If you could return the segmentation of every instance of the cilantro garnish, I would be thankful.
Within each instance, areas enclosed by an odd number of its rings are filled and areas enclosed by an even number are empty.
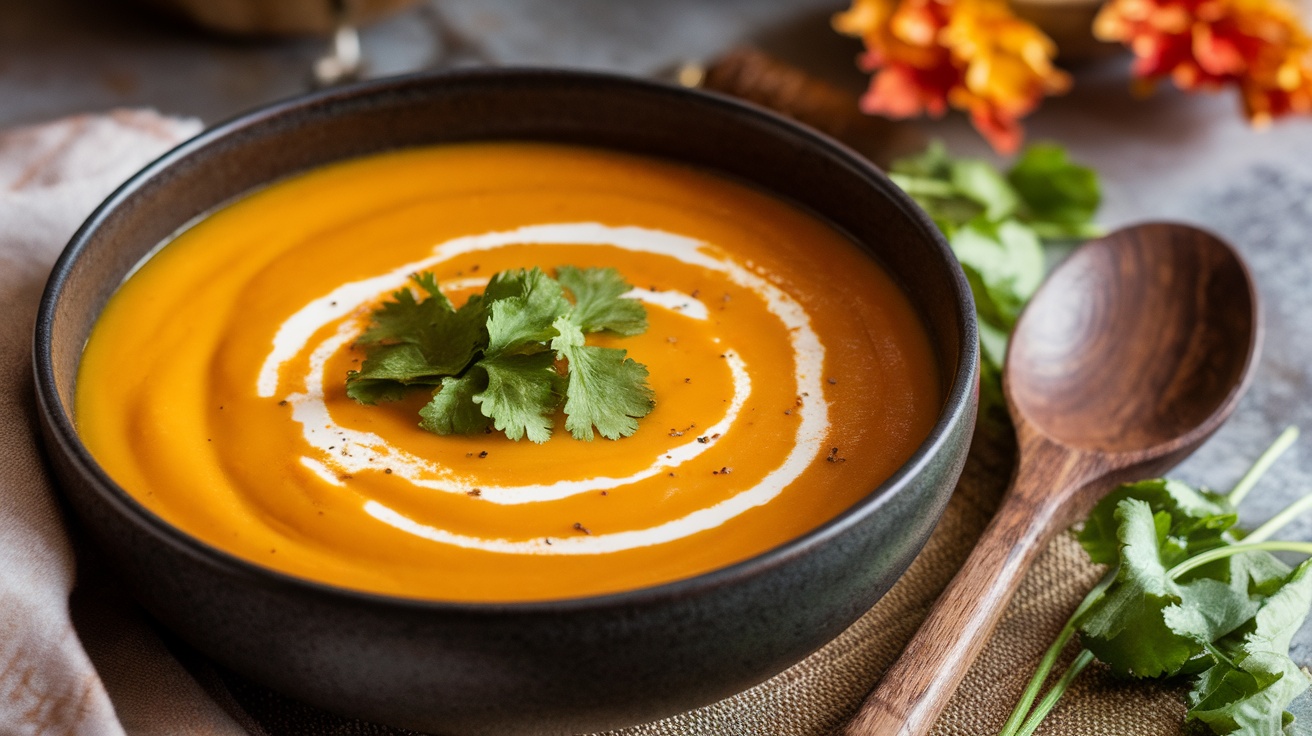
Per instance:
[[[1312,683],[1312,678],[1288,656],[1291,640],[1312,607],[1312,559],[1292,569],[1269,553],[1281,551],[1312,555],[1312,543],[1268,540],[1286,524],[1312,507],[1312,496],[1305,496],[1247,535],[1236,528],[1236,508],[1273,460],[1297,438],[1297,430],[1287,429],[1229,494],[1218,494],[1164,478],[1123,485],[1097,505],[1080,531],[1080,540],[1093,561],[1111,565],[1108,574],[1081,603],[1041,661],[1000,736],[1030,736],[1078,676],[1097,659],[1118,676],[1133,678],[1190,678],[1186,718],[1219,735],[1282,736],[1294,718],[1284,709]],[[1034,702],[1065,646],[1077,633],[1083,649],[1036,706]]]
[[[647,330],[646,311],[640,302],[622,296],[632,288],[615,269],[561,266],[554,279],[539,269],[502,271],[493,276],[482,294],[474,295],[457,310],[441,292],[433,273],[412,276],[417,291],[403,288],[372,312],[370,325],[357,341],[367,354],[360,370],[347,373],[347,395],[364,405],[399,400],[416,386],[432,391],[432,399],[419,411],[421,428],[442,435],[479,433],[491,427],[515,441],[526,437],[541,444],[551,436],[556,411],[563,404],[567,428],[576,439],[592,441],[595,433],[612,440],[631,435],[655,405],[646,367],[627,357],[626,350],[585,345],[585,333],[603,331],[632,336]]]
[[[1283,734],[1294,718],[1284,709],[1312,683],[1306,672],[1295,664],[1288,655],[1292,638],[1302,624],[1312,603],[1312,560],[1304,562],[1283,581],[1281,587],[1265,599],[1254,617],[1241,629],[1208,647],[1212,665],[1197,678],[1188,698],[1187,720],[1203,722],[1217,734]]]
[[[976,303],[982,350],[983,403],[1001,404],[1000,373],[1008,338],[1021,310],[1042,281],[1045,271],[1044,244],[1095,237],[1102,232],[1091,222],[1102,198],[1096,172],[1071,162],[1063,148],[1052,143],[1029,146],[1006,173],[983,160],[951,157],[941,142],[933,142],[923,154],[894,161],[889,171],[890,178],[923,208],[947,238],[968,279]]]

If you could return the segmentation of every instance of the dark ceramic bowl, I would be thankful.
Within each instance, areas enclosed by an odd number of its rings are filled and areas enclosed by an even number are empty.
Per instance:
[[[445,734],[558,734],[638,723],[700,706],[756,684],[803,658],[849,626],[895,582],[928,537],[963,467],[976,410],[977,336],[969,288],[946,243],[928,219],[878,170],[832,140],[757,108],[714,95],[615,76],[547,71],[476,71],[378,81],[279,103],[209,130],[160,158],[119,189],[84,223],[55,267],[40,308],[35,338],[35,372],[45,440],[61,486],[88,533],[150,613],[196,648],[239,673],[322,708],[365,719]],[[742,179],[817,213],[848,234],[883,264],[904,287],[930,328],[947,398],[930,436],[898,472],[839,517],[808,534],[739,564],[674,583],[607,596],[515,604],[455,604],[366,594],[287,576],[217,550],[173,528],[136,502],[107,476],[77,438],[72,399],[81,351],[97,316],[125,275],[152,249],[195,218],[261,185],[330,162],[400,147],[455,141],[527,139],[602,146],[682,161]]]

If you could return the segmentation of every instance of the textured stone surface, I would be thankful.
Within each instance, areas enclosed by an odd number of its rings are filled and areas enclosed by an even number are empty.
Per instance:
[[[1237,479],[1252,458],[1287,424],[1295,423],[1312,432],[1312,403],[1306,396],[1312,370],[1312,120],[1286,121],[1261,134],[1243,125],[1234,96],[1186,96],[1166,88],[1148,100],[1135,100],[1127,89],[1125,60],[1115,60],[1079,72],[1074,95],[1047,103],[1030,121],[1031,137],[1057,139],[1104,175],[1106,202],[1100,220],[1112,227],[1144,219],[1181,219],[1213,229],[1237,245],[1253,267],[1266,310],[1267,343],[1257,381],[1228,425],[1176,473],[1185,479],[1224,488]],[[440,0],[367,29],[363,45],[374,75],[414,70],[449,61],[574,66],[648,74],[687,58],[704,58],[743,40],[756,42],[852,85],[860,81],[849,65],[855,46],[827,32],[825,18],[842,3],[825,0],[733,0],[709,3],[698,0]],[[212,38],[117,0],[0,0],[0,126],[121,105],[148,105],[213,122],[259,104],[306,89],[310,62],[323,50],[322,41],[251,42]],[[1275,468],[1242,509],[1247,524],[1258,522],[1312,488],[1312,439],[1309,435]],[[959,152],[987,153],[986,147],[958,116],[924,126]],[[1305,629],[1296,644],[1296,658],[1312,662],[1312,631]],[[1289,536],[1312,540],[1312,517],[1288,527]]]

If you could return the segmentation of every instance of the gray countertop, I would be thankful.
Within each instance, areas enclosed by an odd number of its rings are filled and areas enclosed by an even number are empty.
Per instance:
[[[1234,93],[1188,96],[1166,87],[1145,101],[1130,96],[1126,60],[1114,59],[1078,71],[1074,93],[1048,102],[1028,121],[1032,140],[1053,138],[1069,147],[1075,159],[1094,165],[1103,176],[1106,200],[1099,219],[1109,228],[1145,219],[1179,219],[1210,228],[1235,243],[1252,265],[1265,306],[1267,340],[1260,371],[1249,393],[1228,425],[1175,473],[1183,479],[1226,489],[1285,424],[1298,424],[1310,432],[1274,469],[1242,509],[1245,523],[1257,523],[1312,488],[1312,402],[1307,395],[1312,374],[1312,119],[1287,120],[1259,133],[1242,122]],[[682,60],[708,58],[739,42],[753,41],[846,85],[861,84],[851,62],[858,47],[828,30],[826,18],[843,4],[827,0],[443,0],[418,7],[365,30],[362,40],[372,75],[400,73],[452,62],[570,66],[648,74]],[[169,113],[196,116],[208,123],[307,88],[310,64],[324,50],[324,41],[238,41],[211,37],[119,0],[0,0],[0,127],[118,106],[152,106]],[[945,139],[953,152],[989,155],[986,147],[959,115],[923,125],[928,133]],[[1312,630],[1305,629],[1296,646],[1296,659],[1312,662]],[[1312,540],[1312,516],[1290,526],[1288,536]]]

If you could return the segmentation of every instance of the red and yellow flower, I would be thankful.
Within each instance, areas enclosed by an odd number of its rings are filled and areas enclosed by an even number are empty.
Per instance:
[[[1253,124],[1261,126],[1284,114],[1312,112],[1312,38],[1302,26],[1296,9],[1282,0],[1111,0],[1101,11],[1094,24],[1095,35],[1104,40],[1122,42],[1136,55],[1135,74],[1150,85],[1168,77],[1183,90],[1215,89],[1232,84],[1239,89],[1246,115]]]
[[[874,74],[861,104],[864,112],[902,119],[922,115],[941,116],[949,106],[968,112],[976,128],[1000,153],[1016,152],[1024,138],[1019,119],[1030,113],[1044,96],[1067,91],[1071,79],[1051,64],[1056,52],[1054,43],[1033,25],[1016,17],[1003,0],[854,0],[850,9],[834,17],[834,26],[839,32],[861,38],[866,48],[859,65]]]

